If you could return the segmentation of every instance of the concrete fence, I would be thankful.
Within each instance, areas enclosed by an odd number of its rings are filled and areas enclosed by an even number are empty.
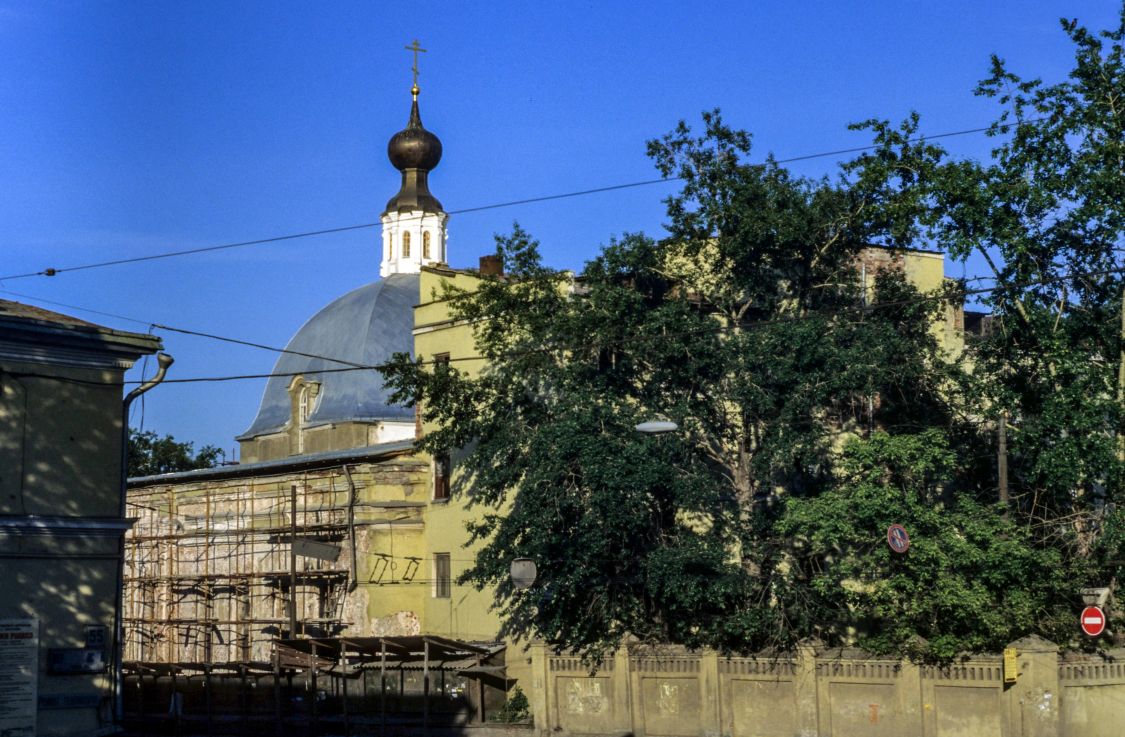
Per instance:
[[[509,650],[509,671],[528,669],[520,678],[533,706],[535,730],[538,735],[620,735],[686,737],[881,737],[1119,737],[1125,733],[1125,649],[1094,655],[1061,654],[1056,645],[1037,638],[1026,638],[1011,645],[1017,656],[1007,666],[1015,682],[1006,682],[1003,656],[975,657],[946,668],[919,666],[903,661],[874,659],[856,651],[803,649],[780,657],[736,658],[671,649],[632,648],[603,663],[593,676],[578,658],[555,655],[542,646],[530,646],[521,667],[511,668],[521,655]]]

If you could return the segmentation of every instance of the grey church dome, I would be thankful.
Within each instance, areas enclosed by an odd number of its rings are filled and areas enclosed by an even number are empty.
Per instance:
[[[419,274],[394,274],[345,294],[324,307],[302,326],[287,345],[286,350],[335,358],[359,365],[377,365],[387,362],[395,352],[413,352],[413,308],[419,297]],[[290,418],[289,387],[295,373],[321,385],[316,404],[308,419],[309,425],[354,421],[409,420],[413,415],[413,409],[388,403],[389,391],[384,387],[381,374],[377,370],[323,371],[327,369],[349,368],[346,364],[285,352],[276,363],[273,374],[285,374],[268,379],[258,413],[250,427],[236,439],[243,440],[283,430]]]

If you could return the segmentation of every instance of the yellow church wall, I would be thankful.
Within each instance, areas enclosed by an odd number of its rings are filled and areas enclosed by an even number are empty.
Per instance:
[[[434,598],[432,586],[424,608],[424,630],[463,639],[494,639],[503,624],[491,607],[493,599],[491,590],[479,592],[470,587],[456,584],[457,576],[471,565],[477,546],[470,545],[466,524],[479,519],[486,510],[472,507],[458,488],[463,479],[459,476],[454,453],[453,494],[449,501],[430,501],[425,514],[425,535],[428,563],[433,571],[435,553],[449,553],[451,561],[451,598]],[[452,320],[449,302],[440,298],[444,283],[473,292],[481,282],[476,273],[428,266],[422,270],[419,304],[415,308],[415,356],[429,362],[446,353],[456,369],[477,376],[486,363],[477,356],[471,324]],[[882,268],[901,268],[911,284],[924,293],[934,293],[946,283],[943,253],[921,251],[891,251],[869,247],[861,254],[861,262],[865,267],[867,288],[873,295],[875,273]],[[960,309],[948,304],[943,316],[935,321],[933,331],[949,355],[959,354],[964,344],[959,317]],[[423,433],[427,426],[422,408]],[[431,464],[432,459],[419,455]]]
[[[490,610],[493,600],[491,590],[477,591],[471,586],[456,583],[458,576],[471,566],[475,553],[474,547],[470,546],[466,524],[480,519],[486,510],[472,507],[463,491],[464,480],[458,472],[458,460],[464,453],[455,451],[451,455],[453,471],[452,494],[449,500],[431,500],[426,512],[425,529],[428,562],[432,571],[436,553],[449,553],[451,586],[449,598],[436,598],[432,586],[426,601],[424,620],[426,631],[465,640],[495,640],[501,627],[500,617]],[[440,299],[443,283],[471,291],[475,290],[481,280],[474,274],[438,268],[423,268],[420,283],[420,302],[415,311],[415,355],[429,361],[442,354],[448,354],[452,367],[475,376],[484,368],[484,361],[477,357],[471,325],[451,320],[450,302]],[[428,424],[423,421],[423,433]]]
[[[860,255],[861,268],[866,266],[865,287],[869,299],[874,298],[875,273],[884,268],[901,268],[908,281],[923,294],[932,294],[943,288],[948,282],[944,272],[944,253],[916,250],[893,251],[881,248],[866,248]],[[963,312],[961,306],[945,303],[940,319],[935,320],[932,330],[949,359],[958,357],[964,349]]]

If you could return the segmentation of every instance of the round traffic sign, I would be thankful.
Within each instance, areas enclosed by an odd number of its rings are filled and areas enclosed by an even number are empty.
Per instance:
[[[890,525],[887,529],[887,543],[894,552],[899,553],[904,553],[910,548],[910,541],[908,533],[902,525],[897,523]]]
[[[1105,614],[1101,608],[1096,606],[1088,606],[1083,609],[1080,618],[1080,624],[1084,634],[1094,637],[1099,636],[1104,631],[1106,622]]]

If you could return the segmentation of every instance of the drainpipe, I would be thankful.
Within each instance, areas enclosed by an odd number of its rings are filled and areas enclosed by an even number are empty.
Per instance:
[[[113,675],[114,709],[115,720],[119,727],[123,725],[124,714],[123,695],[123,659],[124,653],[123,628],[125,544],[125,533],[123,532],[119,541],[115,611],[114,616],[114,638]],[[129,409],[134,400],[163,381],[169,368],[175,360],[167,353],[157,353],[158,370],[153,377],[128,393],[123,400],[122,419],[122,441],[120,463],[119,517],[125,519],[127,505],[126,500],[128,468],[129,430]]]

